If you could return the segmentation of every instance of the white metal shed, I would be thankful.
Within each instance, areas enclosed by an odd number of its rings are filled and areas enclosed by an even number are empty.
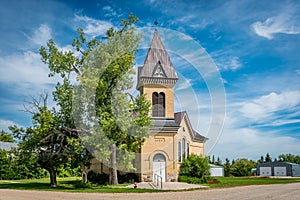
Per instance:
[[[224,176],[224,167],[216,165],[210,164],[209,163],[210,168],[210,172],[211,176],[217,177]]]

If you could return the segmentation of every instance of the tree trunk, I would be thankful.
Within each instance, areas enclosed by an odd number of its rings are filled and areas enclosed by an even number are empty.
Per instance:
[[[116,161],[116,144],[111,144],[110,147],[111,154],[110,155],[110,163],[109,174],[110,172],[109,177],[109,184],[118,184],[117,172]]]
[[[83,165],[85,164],[80,164],[81,173],[82,181],[82,182],[87,183],[88,179],[87,174],[86,166]]]
[[[87,183],[88,180],[87,175],[87,174],[84,170],[81,174],[82,178],[82,182],[85,183]]]
[[[50,175],[50,186],[52,187],[56,187],[57,186],[56,173],[54,169],[54,167],[50,167],[49,166],[48,171]]]

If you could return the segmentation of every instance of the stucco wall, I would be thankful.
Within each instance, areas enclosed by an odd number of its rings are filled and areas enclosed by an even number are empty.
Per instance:
[[[174,118],[174,92],[173,88],[169,88],[162,85],[147,85],[143,87],[141,91],[146,96],[147,100],[148,100],[152,102],[152,94],[155,92],[159,93],[161,92],[165,93],[165,117],[170,118]]]

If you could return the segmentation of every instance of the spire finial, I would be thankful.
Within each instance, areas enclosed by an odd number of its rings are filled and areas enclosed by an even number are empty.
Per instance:
[[[157,29],[157,27],[158,23],[157,18],[154,22],[155,28],[156,31]]]

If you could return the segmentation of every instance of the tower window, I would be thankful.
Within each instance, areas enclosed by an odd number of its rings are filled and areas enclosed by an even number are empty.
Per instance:
[[[154,92],[152,95],[152,105],[153,109],[152,116],[155,117],[165,117],[165,93],[161,92],[160,93]]]

